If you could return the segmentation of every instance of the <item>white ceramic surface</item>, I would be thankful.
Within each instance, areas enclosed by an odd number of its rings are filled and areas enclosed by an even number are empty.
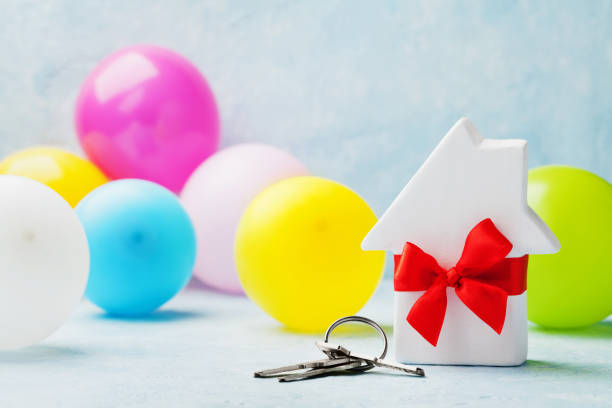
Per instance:
[[[467,234],[478,222],[490,217],[497,227],[514,245],[508,257],[517,257],[527,254],[542,254],[558,252],[560,244],[546,224],[528,207],[526,199],[527,179],[527,142],[523,140],[494,140],[482,138],[470,120],[462,118],[451,129],[365,238],[361,246],[366,250],[388,250],[400,255],[405,242],[412,242],[436,258],[442,267],[449,268],[455,265],[461,255]],[[457,298],[453,290],[449,290],[447,312],[437,348],[430,345],[404,320],[419,293],[396,293],[395,348],[398,360],[419,363],[446,364],[514,365],[525,362],[527,348],[525,295],[509,297],[507,316],[501,336],[496,333],[467,309]]]

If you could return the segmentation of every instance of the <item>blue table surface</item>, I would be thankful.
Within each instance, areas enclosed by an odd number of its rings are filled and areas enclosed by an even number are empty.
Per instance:
[[[313,342],[321,336],[294,334],[283,329],[246,298],[222,295],[207,291],[187,289],[149,318],[122,320],[108,317],[85,300],[70,321],[43,343],[18,351],[0,353],[0,407],[179,407],[234,406],[298,407],[443,406],[524,407],[535,406],[612,406],[612,319],[586,329],[568,332],[552,332],[530,326],[528,362],[513,368],[448,366],[425,366],[426,378],[415,378],[380,369],[360,375],[329,377],[293,383],[278,383],[275,379],[253,379],[252,371],[321,357]],[[393,294],[390,280],[385,280],[360,314],[380,321],[391,336]],[[336,335],[337,341],[355,349],[375,352],[380,345],[375,333],[364,327],[350,327]]]

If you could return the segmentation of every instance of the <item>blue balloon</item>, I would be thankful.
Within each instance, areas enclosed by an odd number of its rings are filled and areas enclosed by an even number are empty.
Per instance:
[[[154,311],[170,299],[186,285],[191,276],[196,254],[196,242],[195,233],[190,219],[175,195],[168,190],[154,183],[142,180],[126,179],[107,183],[89,193],[76,207],[76,212],[84,227],[90,247],[90,274],[85,294],[87,298],[110,314],[125,316],[141,315]]]

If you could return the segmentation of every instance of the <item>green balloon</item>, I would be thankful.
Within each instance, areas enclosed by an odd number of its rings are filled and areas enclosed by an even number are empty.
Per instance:
[[[529,258],[527,301],[529,320],[542,326],[554,328],[577,328],[597,323],[612,313],[612,214],[612,185],[598,176],[585,170],[566,166],[545,166],[530,170],[528,180],[528,202],[532,209],[547,223],[561,243],[561,252],[551,255],[534,255]]]

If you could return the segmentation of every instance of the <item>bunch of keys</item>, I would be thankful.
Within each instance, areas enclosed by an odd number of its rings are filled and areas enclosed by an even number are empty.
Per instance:
[[[405,365],[384,360],[388,349],[388,341],[385,332],[377,323],[370,319],[358,316],[348,316],[335,321],[326,331],[324,341],[316,341],[316,345],[328,358],[254,372],[254,377],[265,378],[275,377],[281,382],[287,382],[296,381],[328,375],[341,373],[352,374],[368,371],[375,367],[380,367],[397,370],[405,373],[417,376],[425,376],[424,371],[420,368],[413,368]],[[359,322],[364,323],[376,329],[383,338],[385,347],[379,357],[372,357],[353,352],[342,346],[328,343],[329,336],[336,327],[347,322]]]

